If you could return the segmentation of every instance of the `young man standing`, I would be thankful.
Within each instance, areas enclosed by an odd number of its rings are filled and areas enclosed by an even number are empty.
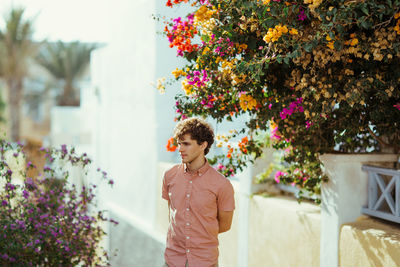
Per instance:
[[[210,125],[201,119],[191,118],[182,121],[175,127],[174,136],[178,143],[182,164],[176,165],[166,172],[163,180],[162,197],[168,201],[170,223],[167,236],[165,255],[166,267],[211,267],[218,266],[218,234],[229,230],[231,226],[234,208],[235,208],[233,188],[229,180],[212,168],[205,157],[214,141],[214,134]]]

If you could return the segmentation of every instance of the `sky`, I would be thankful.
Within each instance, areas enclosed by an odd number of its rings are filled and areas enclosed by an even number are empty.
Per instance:
[[[84,42],[108,42],[107,32],[107,3],[109,6],[112,0],[0,0],[0,15],[1,17],[0,28],[4,27],[4,15],[9,11],[11,6],[18,7],[25,7],[25,12],[27,17],[36,17],[34,25],[35,29],[34,40],[41,40],[46,39],[50,41],[54,41],[61,40],[66,42],[78,40]]]

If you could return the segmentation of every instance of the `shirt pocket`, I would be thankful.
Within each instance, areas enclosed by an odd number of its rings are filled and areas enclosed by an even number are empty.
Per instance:
[[[196,192],[195,191],[194,197],[196,208],[196,209],[200,211],[203,216],[216,217],[217,215],[217,202],[216,195],[212,192],[208,190],[201,190]]]

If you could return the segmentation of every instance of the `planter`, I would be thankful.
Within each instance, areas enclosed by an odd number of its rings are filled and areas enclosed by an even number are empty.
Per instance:
[[[338,250],[340,226],[344,223],[355,221],[362,213],[362,208],[367,205],[368,191],[368,174],[362,170],[362,165],[382,166],[386,167],[391,166],[398,160],[398,156],[394,154],[326,154],[319,157],[324,165],[325,171],[329,178],[328,182],[322,184],[321,191],[322,202],[321,211],[321,254],[320,267],[337,267],[339,263]]]

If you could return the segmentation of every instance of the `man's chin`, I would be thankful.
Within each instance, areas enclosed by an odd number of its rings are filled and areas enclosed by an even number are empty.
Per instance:
[[[182,163],[186,163],[184,164],[189,163],[189,161],[186,157],[184,158],[180,158],[182,159]]]

